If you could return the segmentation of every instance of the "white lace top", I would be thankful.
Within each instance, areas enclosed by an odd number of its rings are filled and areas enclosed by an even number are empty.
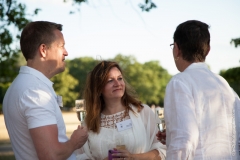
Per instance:
[[[120,111],[122,112],[119,112],[115,114],[111,115],[107,115],[101,114],[101,127],[115,129],[117,127],[116,124],[116,123],[121,122],[125,120],[130,119],[130,117],[128,113],[127,112],[125,116],[125,111]]]
[[[121,138],[121,143],[125,145],[127,150],[131,153],[144,153],[156,149],[159,151],[159,154],[163,160],[165,159],[166,150],[166,146],[160,143],[157,139],[156,135],[157,129],[155,116],[153,112],[148,105],[144,105],[144,107],[140,113],[138,113],[136,108],[132,106],[135,113],[131,111],[125,115],[125,111],[119,112],[115,114],[111,115],[107,115],[101,114],[101,124],[100,133],[98,134],[89,131],[89,135],[88,140],[83,146],[84,154],[78,154],[77,157],[78,160],[90,159],[93,160],[102,160],[108,156],[108,150],[116,147],[117,142]],[[132,128],[121,131],[118,131],[117,126],[116,128],[116,123],[122,121],[126,120],[131,118],[132,124]]]

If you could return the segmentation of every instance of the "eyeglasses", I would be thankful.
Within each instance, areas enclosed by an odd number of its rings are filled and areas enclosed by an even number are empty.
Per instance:
[[[172,44],[170,44],[170,48],[173,49],[174,45],[174,43]]]

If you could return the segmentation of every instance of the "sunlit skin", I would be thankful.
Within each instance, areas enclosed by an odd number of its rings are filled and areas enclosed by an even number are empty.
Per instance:
[[[162,131],[163,132],[159,131],[158,131],[157,135],[156,133],[157,138],[162,144],[166,144],[166,130]]]
[[[111,101],[115,101],[117,100],[121,101],[122,96],[124,95],[125,89],[125,83],[122,76],[121,72],[115,67],[113,67],[109,72],[108,79],[106,84],[104,88],[103,89],[102,94],[105,101],[106,102]]]
[[[60,30],[56,30],[54,31],[55,35],[55,41],[50,44],[52,45],[48,46],[45,44],[41,44],[38,49],[36,56],[32,59],[28,59],[27,64],[27,66],[31,67],[41,72],[47,77],[49,78],[49,79],[55,75],[64,71],[65,67],[65,56],[68,56],[68,53],[65,48],[65,43],[63,35]]]
[[[177,68],[181,73],[182,71],[179,67],[180,57],[181,53],[180,55],[180,49],[179,51],[178,46],[175,42],[173,48],[174,49],[172,49],[174,61],[175,61],[175,64]]]
[[[55,75],[56,74],[63,72],[65,68],[65,56],[68,56],[68,53],[65,48],[65,43],[63,35],[59,30],[56,30],[55,33],[56,39],[47,50],[47,57],[46,55],[45,60],[49,62],[49,68],[50,69],[48,72]]]

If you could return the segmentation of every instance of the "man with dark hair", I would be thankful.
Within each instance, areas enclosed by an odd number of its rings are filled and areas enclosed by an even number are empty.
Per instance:
[[[88,136],[87,129],[79,126],[71,135],[70,139],[67,138],[65,124],[59,106],[63,105],[62,104],[60,96],[57,96],[52,86],[53,84],[50,80],[53,76],[64,71],[65,67],[65,58],[68,54],[64,46],[65,44],[63,34],[61,33],[62,25],[50,22],[42,21],[36,21],[28,24],[22,32],[20,42],[22,52],[27,62],[27,66],[22,66],[18,75],[6,92],[3,103],[3,112],[6,125],[16,159],[32,159],[30,160],[39,159],[70,159],[72,160],[77,158],[73,153],[75,150],[83,146],[86,141]]]
[[[164,103],[164,113],[166,125],[166,130],[167,160],[183,160],[188,159],[201,160],[205,159],[220,160],[232,160],[239,159],[239,148],[238,143],[239,131],[239,115],[240,101],[238,96],[229,85],[225,79],[218,75],[210,71],[208,67],[205,63],[205,59],[210,50],[210,39],[209,26],[205,23],[195,20],[190,20],[180,24],[177,28],[173,36],[174,42],[171,46],[173,46],[173,56],[177,69],[181,72],[173,77],[167,85]],[[163,134],[159,132],[157,135],[159,140],[161,141]]]

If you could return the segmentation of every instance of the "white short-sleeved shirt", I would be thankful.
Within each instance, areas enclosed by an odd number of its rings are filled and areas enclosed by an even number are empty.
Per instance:
[[[225,80],[218,75],[211,72],[205,63],[193,63],[182,72],[174,76],[167,85],[164,103],[164,112],[167,133],[167,160],[186,160],[184,159],[195,160],[234,160],[239,158],[237,139],[238,139],[239,128],[234,121],[239,121],[237,110],[239,110],[239,98]]]
[[[58,140],[61,142],[65,142],[69,139],[66,135],[66,130],[63,118],[59,106],[57,102],[57,97],[52,87],[53,83],[46,77],[40,72],[34,69],[27,66],[21,66],[19,74],[8,89],[5,95],[3,102],[3,111],[5,122],[11,142],[16,159],[22,159],[24,160],[29,159],[33,160],[38,159],[36,151],[32,140],[29,131],[29,129],[48,125],[57,124],[58,132]],[[76,159],[75,155],[71,155],[70,159]]]

